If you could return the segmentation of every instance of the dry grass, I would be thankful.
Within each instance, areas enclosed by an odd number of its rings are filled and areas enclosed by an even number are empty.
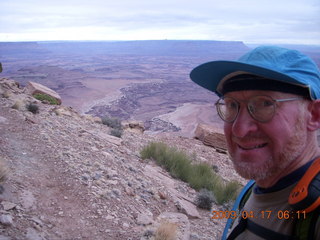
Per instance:
[[[9,173],[9,170],[6,163],[3,159],[0,158],[0,184],[4,182],[7,178]]]
[[[25,104],[20,100],[17,100],[12,107],[14,109],[19,110],[23,110],[25,108]]]
[[[168,222],[162,222],[160,226],[158,228],[155,233],[155,240],[176,240],[177,238],[177,224]]]

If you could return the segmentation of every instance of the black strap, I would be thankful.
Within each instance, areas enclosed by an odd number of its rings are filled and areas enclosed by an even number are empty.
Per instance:
[[[247,226],[247,219],[241,218],[239,223],[238,224],[233,230],[228,237],[227,240],[233,240],[245,230]]]
[[[241,218],[240,222],[239,223],[233,230],[228,237],[227,240],[234,240],[238,236],[244,231],[247,229],[253,233],[267,240],[296,240],[297,238],[279,233],[268,229],[264,227],[257,224],[249,219],[247,219]]]

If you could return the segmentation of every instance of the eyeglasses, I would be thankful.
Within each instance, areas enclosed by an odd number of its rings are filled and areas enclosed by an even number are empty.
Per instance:
[[[277,102],[294,101],[294,100],[303,99],[300,97],[281,99],[274,99],[270,96],[266,96],[260,95],[262,96],[255,96],[246,101],[247,105],[247,109],[251,117],[257,121],[264,123],[270,121],[273,117],[275,113],[275,110],[277,106]],[[218,114],[222,120],[226,122],[231,123],[235,121],[239,113],[240,107],[240,102],[235,99],[231,97],[222,97],[215,103]]]

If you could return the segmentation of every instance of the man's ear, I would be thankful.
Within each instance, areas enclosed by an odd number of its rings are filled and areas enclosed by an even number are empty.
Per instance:
[[[308,120],[308,124],[307,126],[309,131],[314,131],[320,128],[320,100],[315,100],[311,102],[310,102],[308,106],[309,114],[310,112],[310,117]]]

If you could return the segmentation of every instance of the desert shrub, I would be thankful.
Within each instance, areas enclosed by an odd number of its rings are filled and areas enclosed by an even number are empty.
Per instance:
[[[110,131],[110,135],[120,138],[121,138],[123,131],[122,129],[116,129],[112,128]]]
[[[25,105],[21,100],[17,100],[14,104],[13,106],[12,104],[12,108],[18,110],[20,110],[25,107],[23,106]]]
[[[177,237],[177,224],[168,222],[162,222],[160,226],[159,226],[155,232],[155,236],[154,239],[157,240],[175,240]]]
[[[39,108],[37,104],[30,103],[26,105],[27,110],[33,113],[34,114],[38,113],[39,112]]]
[[[114,118],[106,116],[102,118],[101,117],[102,124],[106,125],[111,128],[110,132],[110,136],[111,135],[121,138],[123,132],[121,122],[121,120],[117,118]]]
[[[5,182],[6,178],[7,179],[9,172],[9,168],[8,168],[6,163],[1,157],[0,160],[0,184],[4,182]]]
[[[164,168],[170,173],[172,177],[178,178],[185,182],[189,183],[190,186],[196,190],[205,189],[213,193],[218,204],[222,204],[231,200],[234,200],[239,189],[239,185],[235,182],[226,182],[215,172],[211,166],[205,163],[192,164],[192,159],[187,154],[182,151],[180,151],[173,147],[168,147],[165,143],[159,142],[151,142],[140,151],[140,155],[142,159],[152,159],[156,161],[158,165],[162,166]]]
[[[115,118],[106,116],[101,119],[102,120],[102,124],[103,124],[115,129],[121,129],[121,121],[117,118]]]
[[[212,192],[206,189],[201,189],[198,193],[196,197],[196,203],[197,207],[204,209],[211,210],[213,202],[215,201],[214,196]]]
[[[192,170],[191,161],[185,153],[181,151],[179,151],[175,148],[169,148],[165,143],[159,142],[151,142],[150,144],[142,149],[140,153],[142,159],[152,159],[156,161],[158,165],[159,165],[166,169],[173,177],[178,178],[182,180],[187,182]]]
[[[213,170],[211,166],[205,163],[200,163],[198,164],[194,164],[192,168],[193,173],[189,178],[189,182],[190,186],[196,190],[204,189],[208,189],[211,190],[215,188],[215,185],[219,183],[220,179],[220,178]]]
[[[222,181],[221,183],[216,185],[214,191],[214,195],[217,203],[221,204],[231,201],[229,200],[234,200],[236,197],[240,188],[240,184],[239,183],[235,181],[225,182]]]
[[[59,104],[58,100],[46,94],[42,94],[38,93],[36,94],[34,94],[33,97],[43,102],[47,102],[52,105],[57,105]]]

